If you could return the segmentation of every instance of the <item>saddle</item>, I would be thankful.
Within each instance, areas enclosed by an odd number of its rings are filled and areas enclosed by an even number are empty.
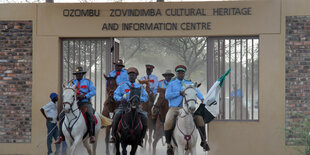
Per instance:
[[[135,130],[139,127],[140,130],[142,131],[143,128],[139,112],[138,114],[138,118],[137,116],[138,122],[135,126],[134,124],[134,126],[132,129],[130,124],[129,126],[125,120],[124,120],[126,113],[123,113],[121,118],[118,124],[117,132],[115,133],[119,134],[119,132],[121,129],[122,128],[126,130],[129,130],[130,135],[133,135]]]
[[[85,108],[84,106],[81,110],[83,116],[86,124],[87,124],[87,128],[89,128],[89,123],[87,119],[85,114],[87,110],[86,106]],[[93,116],[95,121],[95,125],[97,125],[98,121],[96,117],[95,116],[94,114]]]

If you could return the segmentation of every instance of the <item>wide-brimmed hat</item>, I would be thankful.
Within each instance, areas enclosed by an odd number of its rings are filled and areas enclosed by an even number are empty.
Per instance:
[[[177,66],[176,66],[175,70],[176,72],[181,71],[182,71],[186,72],[187,68],[183,65],[179,65]]]
[[[118,59],[115,63],[114,61],[113,64],[125,67],[124,63],[123,65],[123,60],[122,59]]]
[[[153,70],[155,67],[154,66],[150,64],[146,64],[146,68],[149,69]]]
[[[130,73],[136,73],[138,76],[139,74],[138,70],[134,67],[131,67],[127,69],[127,73],[129,74]]]
[[[77,67],[74,73],[73,74],[73,75],[80,74],[85,74],[87,72],[85,71],[84,71],[82,67]]]
[[[168,69],[167,71],[166,69],[166,72],[162,74],[164,77],[168,75],[170,75],[174,76],[174,72],[173,74],[172,71]]]

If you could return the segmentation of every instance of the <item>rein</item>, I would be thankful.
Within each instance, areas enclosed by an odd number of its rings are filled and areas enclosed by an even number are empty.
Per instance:
[[[76,123],[80,117],[81,116],[81,112],[80,110],[78,115],[79,116],[75,115],[75,111],[79,110],[78,106],[75,110],[72,109],[73,105],[74,104],[76,100],[76,96],[75,96],[73,101],[72,103],[66,102],[63,103],[63,105],[67,105],[66,104],[70,105],[70,110],[72,113],[74,117],[73,119],[69,120],[68,117],[66,117],[69,123],[68,126],[64,121],[64,124],[66,128],[69,133],[71,138],[74,140],[74,137],[72,135],[72,129],[73,127]],[[76,91],[72,88],[64,88],[66,89],[70,89],[74,91]],[[73,121],[74,121],[72,125],[71,122]]]

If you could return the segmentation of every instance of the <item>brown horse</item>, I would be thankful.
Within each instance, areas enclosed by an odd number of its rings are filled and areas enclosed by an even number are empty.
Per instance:
[[[149,148],[151,148],[152,140],[152,133],[154,129],[152,122],[152,116],[151,112],[153,105],[154,100],[154,96],[153,92],[150,88],[149,80],[138,80],[141,85],[143,85],[145,89],[148,94],[148,101],[145,103],[143,103],[141,104],[142,110],[148,113],[148,128],[149,134],[145,136],[145,148],[148,140],[149,143]]]
[[[116,91],[117,85],[116,80],[116,76],[112,77],[107,77],[105,74],[104,76],[106,80],[106,91],[108,95],[108,96],[104,103],[103,112],[102,110],[102,115],[107,117],[110,118],[110,113],[114,113],[114,110],[119,106],[120,102],[115,101],[113,97],[114,93],[115,89]],[[106,135],[105,139],[106,145],[106,153],[107,155],[110,154],[109,149],[109,144],[110,132],[111,126],[107,126],[106,129]]]
[[[168,100],[165,99],[165,94],[166,88],[158,88],[157,91],[157,95],[160,95],[157,97],[156,95],[157,100],[155,103],[152,112],[153,110],[153,117],[155,114],[156,120],[156,127],[154,133],[154,140],[152,144],[153,148],[153,150],[152,154],[155,155],[156,153],[156,148],[158,140],[164,136],[164,124],[166,116],[167,113],[169,109]]]

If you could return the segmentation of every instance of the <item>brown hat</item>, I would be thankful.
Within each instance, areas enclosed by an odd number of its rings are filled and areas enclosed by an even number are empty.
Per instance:
[[[127,69],[127,73],[129,74],[130,73],[136,73],[138,76],[139,74],[138,70],[134,67],[131,67]]]
[[[162,74],[164,77],[168,75],[170,75],[174,76],[174,72],[173,74],[172,71],[168,69],[167,71],[166,69],[166,72]]]
[[[115,63],[114,61],[113,64],[125,67],[123,63],[123,60],[122,59],[118,59]]]
[[[179,65],[177,66],[176,66],[175,70],[176,72],[181,71],[182,71],[186,72],[187,68],[183,65]]]
[[[75,71],[77,71],[73,73],[73,75],[80,74],[85,74],[87,72],[85,71],[84,71],[82,67],[78,66],[80,67],[77,67]]]

